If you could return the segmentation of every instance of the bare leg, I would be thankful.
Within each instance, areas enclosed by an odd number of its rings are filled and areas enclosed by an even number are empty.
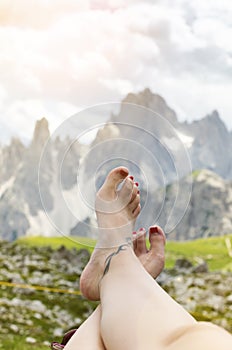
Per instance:
[[[94,312],[91,315],[78,329],[72,337],[68,342],[64,349],[67,350],[103,350],[105,349],[100,332],[101,309],[99,305]]]
[[[65,350],[75,350],[78,348],[86,350],[90,349],[93,350],[101,350],[105,349],[101,336],[100,331],[101,307],[102,306],[98,306],[91,316],[82,324],[73,336],[69,341],[65,347]],[[123,207],[128,204],[128,205],[135,200],[137,204],[131,208],[132,221],[131,232],[133,231],[134,224],[135,220],[138,215],[140,211],[139,198],[138,192],[138,188],[134,184],[132,179],[127,177],[128,175],[128,169],[121,167],[109,177],[110,182],[108,187],[112,188],[114,193],[116,193],[117,187],[121,182],[127,178],[126,184],[125,183],[120,193],[125,193],[128,195],[121,198],[127,200],[129,193],[131,196],[127,203],[119,202],[114,201],[117,206]],[[112,196],[108,195],[106,192],[105,194],[104,200],[100,203],[102,207],[107,206],[108,200],[112,200]],[[88,283],[92,284],[92,280],[88,280],[88,271],[87,274],[85,272],[85,277],[84,288],[87,295],[88,291]],[[93,300],[99,300],[100,297],[99,290],[95,290],[89,297]],[[143,237],[137,238],[141,241],[139,242],[144,241],[144,234]],[[83,278],[81,282],[83,286]],[[101,246],[99,249],[101,253]],[[140,251],[137,249],[138,253]]]
[[[121,251],[111,259],[111,264],[100,283],[100,289],[102,305],[102,314],[101,331],[107,350],[126,349],[158,349],[187,350],[192,349],[197,350],[202,348],[207,350],[218,349],[219,346],[225,350],[232,348],[232,337],[226,332],[218,327],[204,323],[197,323],[187,312],[165,293],[151,277],[142,268],[130,247]]]
[[[94,297],[100,292],[102,306],[101,333],[107,350],[129,349],[154,349],[161,350],[165,349],[178,350],[218,349],[218,343],[225,350],[231,350],[232,338],[229,334],[218,327],[206,324],[199,324],[178,304],[164,292],[145,270],[136,257],[127,239],[130,235],[131,218],[126,207],[118,213],[106,214],[99,211],[97,206],[97,215],[100,226],[99,234],[100,244],[108,245],[108,249],[100,250],[96,249],[90,262],[85,269],[81,279],[82,292],[87,296]],[[104,199],[106,193],[109,206],[111,197],[112,202],[117,201],[114,189],[118,181],[117,173],[109,176],[100,191],[99,196]],[[129,193],[129,185],[122,197]],[[117,237],[115,228],[119,228]],[[92,280],[92,285],[87,281]],[[131,194],[134,189],[131,187]]]
[[[134,232],[136,238],[133,240],[135,253],[140,262],[153,278],[157,277],[163,269],[164,265],[164,255],[165,237],[163,233],[160,228],[156,227],[150,227],[149,234],[150,247],[151,248],[147,249],[146,242],[146,233],[144,229],[140,229],[140,231]],[[94,312],[78,329],[73,336],[69,341],[65,347],[65,350],[75,350],[79,349],[86,350],[105,350],[105,346],[104,346],[100,332],[101,309],[101,305],[99,305]],[[160,235],[158,236],[153,233],[160,229]]]
[[[142,265],[152,277],[156,278],[164,268],[164,255],[165,237],[163,231],[157,227],[150,227],[149,234],[150,248],[147,250],[146,241],[146,231],[143,229],[133,233],[133,247],[136,255]],[[75,350],[80,347],[84,350],[90,349],[92,350],[97,349],[101,350],[105,349],[101,336],[100,331],[101,307],[99,305],[94,312],[81,326],[76,332],[65,347],[65,350]],[[132,225],[131,230],[134,226],[134,222],[140,211],[139,196],[137,198],[138,188],[131,182],[132,187],[131,199],[127,202],[130,209]],[[128,172],[123,169],[122,173],[118,168],[118,178],[116,178],[116,184],[112,183],[114,187],[123,179],[128,176]],[[127,189],[123,188],[122,191],[123,194]],[[98,298],[95,292],[94,299]],[[160,235],[154,234],[158,231]]]

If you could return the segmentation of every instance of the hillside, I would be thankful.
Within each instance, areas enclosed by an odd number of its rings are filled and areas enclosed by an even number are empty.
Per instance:
[[[230,240],[232,245],[232,234],[219,237],[213,237],[191,241],[181,242],[172,241],[168,239],[166,246],[166,262],[165,267],[169,269],[174,267],[175,261],[180,258],[185,258],[189,260],[194,264],[198,263],[200,259],[206,261],[211,271],[223,270],[232,272],[232,258],[229,256],[227,247],[225,242],[226,238]],[[24,237],[17,240],[17,243],[31,247],[51,247],[54,249],[58,249],[61,245],[69,249],[87,249],[91,253],[96,242],[94,239],[79,237],[41,237]]]
[[[38,237],[28,239],[24,238],[15,243],[1,242],[0,247],[0,348],[14,350],[46,350],[51,340],[59,340],[64,332],[81,324],[96,306],[97,303],[88,302],[79,294],[79,277],[82,270],[89,258],[92,247],[87,247],[63,238],[44,238]],[[224,238],[220,237],[181,243],[175,242],[167,242],[167,260],[166,269],[159,277],[159,283],[180,303],[199,320],[211,320],[232,332],[232,311],[231,306],[232,264],[225,245]],[[207,261],[210,271],[208,273],[204,263],[202,271],[202,259]],[[189,261],[179,259],[188,257]],[[226,237],[232,241],[232,235]],[[93,245],[93,240],[87,243]]]

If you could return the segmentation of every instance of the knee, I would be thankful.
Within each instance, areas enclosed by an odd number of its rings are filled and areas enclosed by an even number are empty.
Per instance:
[[[186,328],[181,331],[175,339],[167,346],[167,350],[177,350],[181,349],[185,350],[197,350],[201,349],[208,350],[216,350],[220,349],[227,350],[232,350],[232,336],[228,332],[221,328],[211,323],[203,322],[197,322],[197,323]]]

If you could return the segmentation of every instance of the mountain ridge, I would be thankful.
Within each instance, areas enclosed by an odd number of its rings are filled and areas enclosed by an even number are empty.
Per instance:
[[[125,122],[132,123],[140,118],[140,123],[146,124],[146,108],[153,109],[169,122],[161,125],[160,136],[168,140],[170,134],[167,125],[172,125],[176,133],[187,149],[191,160],[193,175],[191,179],[193,183],[192,201],[181,223],[173,230],[172,234],[175,239],[191,239],[210,235],[223,234],[232,231],[232,206],[231,202],[232,156],[229,151],[232,147],[232,136],[221,119],[219,113],[215,110],[202,119],[191,122],[179,122],[175,111],[169,107],[164,98],[146,89],[138,94],[129,93],[122,102],[120,111],[110,116],[104,127],[99,130],[93,142],[89,145],[85,146],[76,142],[69,147],[71,140],[67,138],[63,140],[57,138],[51,141],[48,122],[44,117],[36,123],[33,137],[30,144],[26,147],[18,138],[13,138],[10,145],[0,147],[0,220],[1,228],[0,237],[10,240],[26,235],[42,233],[47,236],[56,235],[58,230],[49,222],[46,214],[50,215],[52,219],[62,223],[62,230],[68,234],[90,235],[92,238],[97,233],[93,230],[90,234],[88,225],[95,225],[95,219],[91,211],[85,210],[82,205],[80,197],[76,198],[77,184],[76,170],[84,153],[107,140],[108,154],[114,154],[115,140],[121,137],[139,141],[143,148],[151,150],[167,176],[168,191],[165,199],[167,208],[171,205],[176,189],[173,164],[171,164],[164,149],[159,144],[146,135],[142,137],[136,128],[124,128],[116,121],[124,118]],[[79,220],[64,214],[60,201],[68,198],[73,205]],[[144,163],[144,156],[137,154],[138,166],[130,169],[136,176],[142,188],[144,184],[139,168]],[[142,114],[130,115],[123,111],[129,103],[146,107]],[[86,179],[93,174],[94,164],[98,166],[101,155],[96,152],[94,159],[86,166],[85,173]],[[45,159],[40,169],[40,190],[38,186],[38,172],[41,153],[48,139],[50,140]],[[153,184],[157,191],[163,186],[158,175],[152,169],[146,168],[151,172]],[[178,180],[183,188],[188,184],[190,174],[183,174],[183,179]],[[103,182],[105,172],[99,172],[96,182],[98,186]],[[122,146],[122,153],[126,159],[130,159],[130,150]],[[154,132],[159,125],[151,123],[144,128]],[[194,172],[205,168],[209,170],[200,170],[203,181],[200,186],[199,177],[194,176]],[[159,221],[164,226],[167,212],[165,207]],[[46,204],[46,213],[40,197],[42,191]],[[203,193],[207,200],[202,208],[200,204]],[[59,174],[59,166],[62,159],[64,166],[61,174]],[[145,193],[141,187],[141,200],[145,200]],[[158,204],[152,199],[151,203],[158,211]],[[61,158],[67,149],[70,149],[65,159]],[[211,203],[212,207],[208,208],[206,203]],[[214,188],[213,184],[217,183],[218,189]],[[88,190],[88,179],[85,186]],[[57,193],[64,194],[64,198]],[[214,173],[220,175],[215,177]]]

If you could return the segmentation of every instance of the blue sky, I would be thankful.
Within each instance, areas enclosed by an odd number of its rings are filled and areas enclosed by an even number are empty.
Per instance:
[[[7,142],[11,136],[18,136],[26,141],[31,138],[35,121],[45,116],[48,120],[52,131],[71,115],[84,108],[96,104],[121,100],[128,92],[137,92],[147,87],[163,96],[171,107],[175,109],[180,120],[189,120],[198,119],[217,108],[228,128],[232,130],[231,106],[232,74],[232,2],[228,0],[164,0],[160,1],[128,0],[107,1],[93,0],[39,0],[35,1],[23,0],[18,1],[0,0],[0,142]]]

